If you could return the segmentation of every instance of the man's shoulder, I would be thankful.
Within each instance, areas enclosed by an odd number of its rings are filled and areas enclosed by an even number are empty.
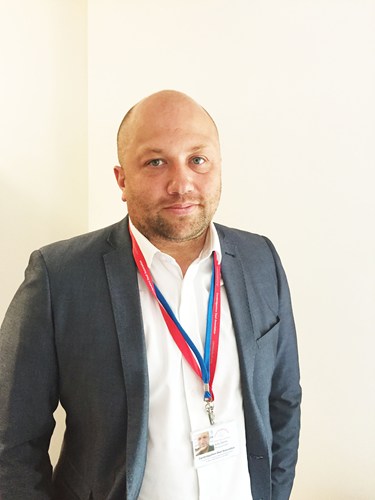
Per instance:
[[[126,241],[127,233],[127,217],[119,222],[103,228],[92,231],[63,240],[51,243],[40,248],[39,251],[45,260],[66,259],[73,256],[87,258],[90,254],[103,253],[118,245],[120,239],[122,243]]]
[[[226,243],[227,242],[236,245],[241,245],[243,244],[264,247],[267,247],[269,242],[268,238],[262,235],[241,229],[230,227],[217,223],[215,224],[216,229],[221,240]]]
[[[236,228],[229,227],[215,223],[216,228],[224,251],[231,248],[241,257],[244,262],[248,261],[251,264],[263,264],[274,265],[274,260],[279,258],[273,244],[268,237],[263,235]]]

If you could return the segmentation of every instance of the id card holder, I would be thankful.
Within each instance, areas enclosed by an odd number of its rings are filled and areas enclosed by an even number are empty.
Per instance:
[[[195,468],[200,468],[231,457],[237,455],[239,452],[238,436],[236,423],[233,421],[217,424],[191,433],[191,438],[194,456],[194,464]]]

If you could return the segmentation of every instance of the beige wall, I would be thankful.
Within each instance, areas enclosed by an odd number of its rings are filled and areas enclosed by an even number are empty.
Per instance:
[[[25,0],[5,9],[18,24],[17,32],[6,26],[5,37],[8,47],[5,110],[5,154],[1,154],[1,215],[7,237],[1,250],[6,258],[1,259],[6,286],[0,302],[3,309],[20,279],[28,251],[47,241],[85,230],[87,213],[90,230],[111,223],[125,214],[110,170],[116,162],[115,135],[122,114],[138,99],[160,88],[176,88],[190,93],[213,114],[221,131],[224,161],[224,194],[217,221],[269,235],[279,249],[291,283],[298,329],[304,393],[301,449],[293,500],[371,500],[375,490],[375,451],[374,330],[372,318],[375,299],[374,177],[375,89],[375,2],[368,0],[261,0],[193,0],[189,2],[138,0],[89,0],[88,5],[88,87],[85,95],[85,44],[86,22],[83,2],[33,2],[33,9]],[[26,135],[18,140],[20,114]],[[84,106],[88,95],[88,115]]]
[[[95,228],[122,216],[123,209],[109,170],[115,160],[114,137],[121,115],[138,99],[160,88],[177,88],[188,92],[205,105],[217,121],[221,132],[224,160],[224,192],[221,206],[216,219],[227,224],[266,234],[275,242],[287,270],[292,291],[298,329],[304,394],[301,448],[293,500],[371,500],[375,491],[375,362],[375,334],[373,320],[375,297],[375,202],[374,191],[375,147],[375,5],[375,1],[237,0],[230,2],[214,0],[177,2],[171,0],[124,2],[113,0],[91,2],[89,12],[89,44],[91,55],[89,69],[90,227]]]
[[[87,81],[86,19],[85,2],[74,0],[59,2],[46,0],[20,1],[10,2],[0,1],[0,37],[1,55],[0,100],[0,225],[2,235],[0,249],[1,254],[0,263],[1,286],[0,291],[0,317],[2,317],[10,300],[23,277],[23,272],[31,251],[47,243],[86,231],[88,214],[87,175]],[[57,414],[59,435],[61,433],[63,416],[60,409]],[[52,457],[55,462],[57,453],[57,445],[53,445]]]

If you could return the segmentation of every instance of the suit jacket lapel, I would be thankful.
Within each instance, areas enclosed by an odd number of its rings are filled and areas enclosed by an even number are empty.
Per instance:
[[[249,284],[245,281],[245,277],[241,261],[237,247],[231,242],[220,226],[217,226],[222,252],[222,275],[229,304],[238,348],[238,353],[240,364],[244,397],[252,398],[252,388],[254,361],[256,349],[256,345],[250,307],[249,294]],[[249,403],[249,398],[245,402]]]
[[[242,261],[241,251],[248,251],[248,249],[241,249],[232,244],[227,232],[221,226],[217,226],[218,232],[220,238],[223,257],[222,262],[222,273],[229,304],[237,342],[240,367],[246,431],[246,443],[250,468],[255,455],[264,455],[267,451],[267,446],[262,418],[255,398],[253,381],[254,377],[255,357],[257,348],[253,323],[251,305],[251,298],[255,296],[252,284],[252,276],[249,269],[244,272]]]
[[[104,256],[104,260],[112,303],[114,318],[118,335],[127,401],[127,423],[126,478],[127,498],[136,498],[142,481],[145,465],[147,445],[148,407],[149,397],[147,359],[144,337],[136,267],[132,256],[131,245],[128,229],[128,218],[115,226],[108,242],[115,248]]]

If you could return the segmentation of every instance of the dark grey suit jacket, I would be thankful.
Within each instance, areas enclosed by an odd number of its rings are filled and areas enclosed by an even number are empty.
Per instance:
[[[146,458],[148,411],[148,390],[147,363],[136,269],[132,255],[126,219],[102,230],[50,245],[32,254],[25,279],[10,306],[2,326],[0,340],[0,500],[100,500],[136,500],[141,486]],[[297,455],[301,398],[295,331],[287,283],[278,257],[271,243],[263,237],[217,225],[223,253],[222,272],[231,311],[238,347],[244,405],[249,469],[254,500],[288,500],[292,486]],[[53,413],[60,399],[67,415],[65,438],[58,464],[53,473],[48,456],[48,448],[54,425]]]

